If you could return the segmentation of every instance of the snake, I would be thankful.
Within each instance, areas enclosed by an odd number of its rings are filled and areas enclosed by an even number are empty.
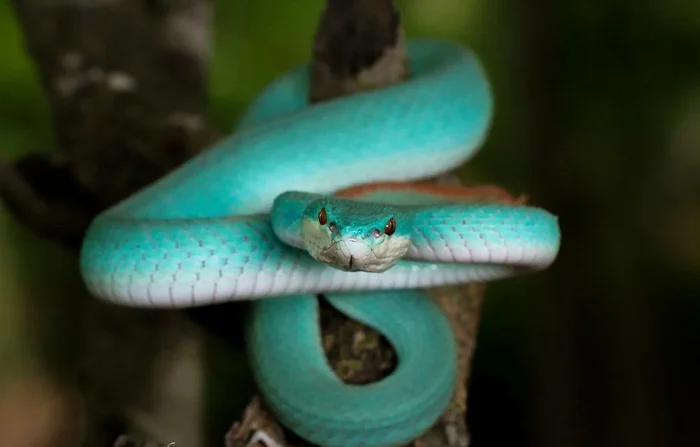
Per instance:
[[[249,299],[244,331],[251,372],[268,407],[285,427],[313,444],[330,447],[385,447],[406,444],[429,430],[450,404],[457,385],[457,345],[446,313],[426,294],[428,288],[497,280],[547,268],[557,257],[561,237],[557,216],[535,206],[464,200],[435,188],[414,186],[463,165],[482,147],[492,123],[494,100],[485,70],[475,51],[458,43],[426,38],[407,40],[406,53],[411,75],[403,82],[318,103],[309,102],[310,63],[296,65],[267,84],[246,109],[233,132],[162,177],[97,215],[87,229],[80,252],[81,275],[87,288],[96,297],[119,305],[150,308],[185,308]],[[331,369],[324,353],[319,324],[319,293],[337,310],[383,334],[396,352],[397,366],[387,378],[366,385],[347,384]]]

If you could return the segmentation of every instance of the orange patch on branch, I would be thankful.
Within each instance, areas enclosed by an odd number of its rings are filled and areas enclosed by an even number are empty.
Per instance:
[[[433,184],[429,183],[395,182],[376,182],[355,186],[337,191],[334,195],[338,197],[349,198],[355,198],[364,196],[379,191],[410,191],[461,200],[468,202],[477,202],[500,203],[515,205],[525,205],[528,199],[527,195],[514,196],[499,186],[490,184],[466,186]]]

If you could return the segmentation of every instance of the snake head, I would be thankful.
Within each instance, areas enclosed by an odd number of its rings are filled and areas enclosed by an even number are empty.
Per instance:
[[[335,268],[345,271],[360,271],[378,273],[388,270],[407,253],[410,243],[410,232],[413,225],[410,215],[395,207],[379,204],[330,197],[316,200],[308,204],[304,211],[301,233],[304,246],[313,258]]]

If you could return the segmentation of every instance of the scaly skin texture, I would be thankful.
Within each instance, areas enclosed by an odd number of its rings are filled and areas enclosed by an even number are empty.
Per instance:
[[[346,271],[319,262],[307,253],[301,230],[305,215],[307,235],[318,230],[309,219],[313,206],[324,201],[333,216],[336,205],[348,234],[366,233],[386,219],[386,207],[367,202],[353,214],[341,199],[324,199],[319,196],[366,183],[408,181],[434,176],[467,161],[485,139],[492,115],[492,99],[486,77],[474,54],[460,46],[438,41],[414,41],[407,48],[413,78],[399,85],[309,106],[307,99],[308,65],[290,70],[265,89],[246,113],[237,132],[157,182],[97,217],[86,234],[81,255],[82,274],[88,287],[97,297],[130,306],[159,307],[200,306],[228,300],[255,299],[247,330],[248,351],[259,389],[282,423],[307,440],[322,446],[393,446],[413,440],[429,428],[446,408],[456,384],[455,345],[447,322],[439,308],[416,289],[433,286],[490,280],[547,267],[557,255],[560,235],[556,217],[543,210],[524,206],[463,204],[423,191],[375,188],[364,198],[403,206],[396,235],[409,241],[405,256],[382,273]],[[316,293],[324,293],[334,307],[385,334],[398,354],[399,368],[386,380],[366,386],[344,385],[327,365],[320,342]]]

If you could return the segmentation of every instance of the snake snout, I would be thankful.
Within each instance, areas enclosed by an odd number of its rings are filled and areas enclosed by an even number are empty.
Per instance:
[[[372,267],[376,262],[376,256],[370,246],[366,242],[356,238],[341,238],[330,244],[324,251],[323,256],[329,265],[344,271],[372,271]]]

